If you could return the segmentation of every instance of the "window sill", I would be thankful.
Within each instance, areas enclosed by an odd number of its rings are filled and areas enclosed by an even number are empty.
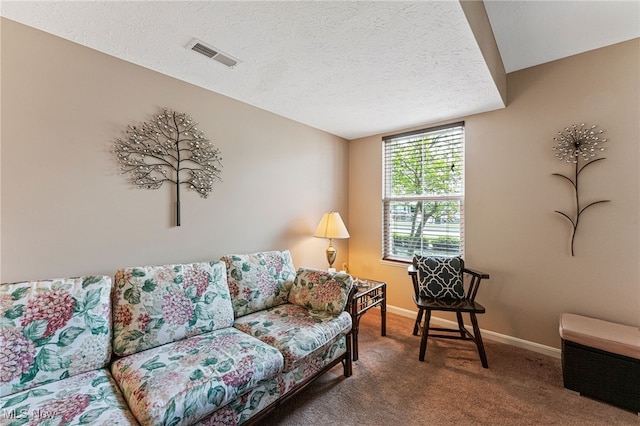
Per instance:
[[[406,269],[411,263],[411,261],[391,260],[380,259],[380,263],[383,265]]]

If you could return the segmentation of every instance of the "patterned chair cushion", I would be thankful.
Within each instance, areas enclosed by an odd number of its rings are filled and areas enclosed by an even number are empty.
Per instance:
[[[418,280],[420,296],[443,299],[464,299],[464,293],[463,278],[464,260],[460,257],[427,257],[415,255],[413,259],[413,264],[418,272]]]
[[[17,426],[25,424],[34,425],[87,425],[91,424],[112,425],[138,425],[137,421],[127,406],[119,389],[108,370],[104,369],[98,369],[61,380],[54,381],[7,397],[0,398],[0,405],[2,412],[0,419],[0,424],[11,426]]]
[[[237,319],[234,326],[245,333],[249,334],[278,349],[284,356],[285,361],[284,372],[289,371],[297,367],[307,357],[320,351],[350,331],[352,323],[351,316],[347,311],[337,315],[324,311],[313,311],[297,305],[287,303],[248,315]]]
[[[275,251],[238,255],[228,255],[221,258],[227,268],[227,279],[233,304],[234,313],[236,318],[286,302],[291,286],[296,274],[292,259],[289,251]]]
[[[233,312],[226,279],[225,265],[220,262],[199,263],[140,267],[121,269],[115,274],[114,297],[114,352],[121,356],[130,354],[195,335],[231,326],[233,322]]]
[[[0,397],[34,387],[42,383],[67,377],[104,367],[111,357],[111,279],[106,276],[88,276],[84,277],[0,284]]]
[[[283,367],[283,357],[276,349],[236,329],[230,327],[164,345],[117,360],[112,364],[112,372],[132,411],[142,425],[161,424],[188,425],[208,415],[229,402],[249,391],[261,381],[273,378],[281,372]]]
[[[349,274],[343,273],[331,273],[321,270],[303,268],[299,268],[288,298],[289,302],[312,310],[321,311],[325,311],[337,315],[344,311],[347,303],[349,294],[353,285],[353,279]]]

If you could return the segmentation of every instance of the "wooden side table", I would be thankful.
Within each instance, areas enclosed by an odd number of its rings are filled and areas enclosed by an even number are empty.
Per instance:
[[[386,336],[386,283],[367,279],[358,279],[353,281],[358,290],[351,301],[352,329],[352,341],[353,361],[358,360],[358,340],[359,322],[362,315],[370,309],[376,306],[380,306],[381,312],[381,335]]]

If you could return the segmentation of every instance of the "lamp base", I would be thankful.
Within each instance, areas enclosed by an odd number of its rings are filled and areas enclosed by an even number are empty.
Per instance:
[[[326,250],[326,257],[329,264],[329,269],[332,269],[332,266],[335,261],[337,254],[337,250],[333,247],[332,243],[332,239],[329,239],[329,246]]]

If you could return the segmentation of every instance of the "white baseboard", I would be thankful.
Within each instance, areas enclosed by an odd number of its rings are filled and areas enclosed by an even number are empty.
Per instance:
[[[537,343],[494,332],[489,330],[481,329],[482,336],[488,339],[518,347],[524,348],[532,351],[560,359],[562,350]],[[387,311],[404,317],[410,318],[415,320],[417,312],[410,310],[390,305],[387,305]],[[433,321],[445,327],[458,327],[457,323],[452,321],[432,316],[432,321]]]

